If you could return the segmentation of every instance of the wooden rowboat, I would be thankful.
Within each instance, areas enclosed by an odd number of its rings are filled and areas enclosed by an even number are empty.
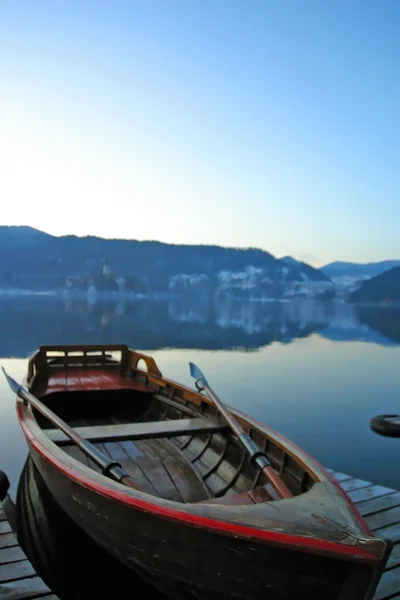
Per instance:
[[[97,542],[101,547],[172,598],[225,599],[229,598],[282,600],[296,598],[327,600],[371,600],[393,545],[390,541],[376,538],[346,494],[326,470],[300,448],[275,431],[239,411],[224,407],[203,377],[204,394],[164,378],[153,359],[122,346],[42,346],[30,360],[25,388],[6,376],[17,395],[17,413],[35,463],[50,492],[61,508]]]

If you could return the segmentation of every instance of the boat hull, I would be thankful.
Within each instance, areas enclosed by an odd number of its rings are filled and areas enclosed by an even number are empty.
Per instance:
[[[271,545],[267,542],[214,531],[179,520],[174,520],[98,493],[89,483],[70,476],[60,470],[30,444],[32,457],[51,494],[66,513],[79,525],[107,552],[172,598],[226,599],[235,597],[245,600],[254,600],[262,595],[270,600],[282,600],[305,597],[309,600],[362,600],[371,599],[384,566],[384,561],[374,565],[349,561]]]

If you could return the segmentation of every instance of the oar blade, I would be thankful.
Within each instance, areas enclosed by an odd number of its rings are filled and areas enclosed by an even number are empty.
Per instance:
[[[19,391],[21,387],[20,384],[19,384],[9,375],[8,374],[4,368],[3,366],[2,369],[4,375],[11,390],[18,394]]]
[[[189,362],[191,376],[195,379],[196,383],[196,386],[199,391],[203,391],[206,387],[208,383],[204,375],[198,366],[191,362]]]
[[[191,362],[189,362],[190,372],[191,376],[196,380],[201,379],[205,382],[205,378],[198,366]]]

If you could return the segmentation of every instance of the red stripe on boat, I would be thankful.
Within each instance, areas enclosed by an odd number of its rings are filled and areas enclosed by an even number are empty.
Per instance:
[[[367,551],[359,548],[313,538],[309,538],[272,531],[261,530],[249,526],[236,524],[197,515],[163,506],[138,498],[133,497],[123,492],[112,489],[105,485],[95,481],[85,475],[78,476],[75,470],[69,467],[62,461],[56,457],[44,446],[38,441],[22,418],[21,407],[18,403],[17,409],[23,431],[31,444],[40,455],[62,473],[71,479],[83,486],[105,496],[154,514],[158,516],[187,523],[214,531],[247,538],[257,539],[277,545],[282,545],[293,549],[326,554],[371,563],[378,563],[379,559]]]
[[[320,470],[321,470],[323,474],[335,487],[338,491],[345,499],[348,504],[348,506],[355,519],[366,535],[374,537],[374,534],[367,523],[359,512],[351,499],[338,482],[316,459],[296,444],[275,430],[268,426],[267,429],[277,437],[284,442],[286,441],[288,444],[308,458],[311,463]],[[251,417],[252,421],[257,424],[263,429],[267,427],[262,423]],[[249,417],[240,411],[236,410],[242,417],[247,419]]]

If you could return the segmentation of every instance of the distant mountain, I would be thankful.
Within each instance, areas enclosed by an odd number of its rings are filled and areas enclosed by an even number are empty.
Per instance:
[[[348,277],[361,279],[373,277],[382,273],[394,267],[400,266],[400,260],[388,260],[374,263],[367,263],[363,264],[361,263],[343,262],[337,261],[320,268],[321,271],[331,278],[337,278]]]
[[[105,239],[93,236],[77,237],[72,235],[55,237],[29,227],[0,227],[0,287],[36,290],[50,290],[67,288],[73,290],[117,291],[122,289],[140,292],[161,292],[172,291],[233,289],[248,293],[254,290],[274,298],[280,298],[297,283],[330,282],[327,275],[303,263],[289,264],[258,248],[227,248],[218,246],[194,245],[175,245],[152,241],[143,241],[120,239]]]
[[[396,302],[400,302],[400,265],[376,276],[362,282],[359,288],[352,293],[350,299],[355,302],[382,302],[387,301]]]
[[[280,259],[280,260],[288,264],[298,266],[298,265],[305,264],[290,256],[285,256]]]
[[[21,246],[26,246],[35,245],[46,239],[55,238],[49,234],[46,233],[28,226],[0,226],[0,245],[9,244],[17,244]]]
[[[315,279],[315,273],[317,272],[318,274],[322,273],[326,276],[326,280],[330,280],[330,277],[320,269],[316,269],[310,265],[302,261],[300,261],[290,256],[286,256],[279,259],[289,265],[293,266],[299,269],[302,273],[307,275],[311,280]]]

